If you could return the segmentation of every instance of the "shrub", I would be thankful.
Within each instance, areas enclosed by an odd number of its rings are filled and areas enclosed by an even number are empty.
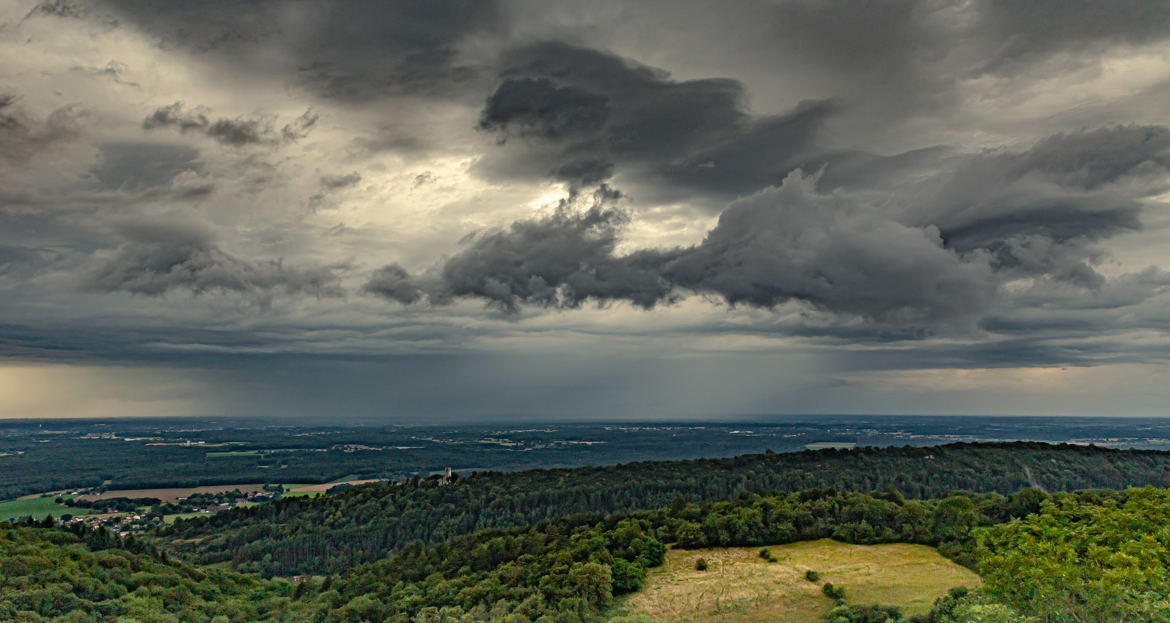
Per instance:
[[[708,561],[704,558],[698,558],[695,563],[695,569],[699,571],[703,571],[707,570],[708,566]]]
[[[820,577],[819,573],[813,570],[807,570],[805,574],[805,579],[810,582],[817,582]]]

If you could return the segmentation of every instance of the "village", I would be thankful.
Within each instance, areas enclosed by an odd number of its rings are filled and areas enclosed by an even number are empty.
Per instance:
[[[193,488],[186,490],[141,490],[134,492],[96,492],[88,490],[73,491],[57,497],[56,502],[78,509],[78,514],[62,514],[60,520],[64,523],[80,523],[90,526],[102,526],[122,536],[172,523],[176,520],[217,513],[224,510],[264,503],[281,498],[286,487],[277,483],[215,491],[200,490],[214,487]],[[125,493],[135,496],[117,495],[110,497],[111,493],[118,494]]]

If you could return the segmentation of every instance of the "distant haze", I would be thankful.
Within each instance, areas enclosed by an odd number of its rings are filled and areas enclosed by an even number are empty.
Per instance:
[[[671,2],[452,1],[154,3],[137,0],[11,0],[0,4],[0,330],[0,418],[216,415],[421,421],[713,419],[787,413],[1163,416],[1170,397],[1170,3],[1149,1],[970,0]]]

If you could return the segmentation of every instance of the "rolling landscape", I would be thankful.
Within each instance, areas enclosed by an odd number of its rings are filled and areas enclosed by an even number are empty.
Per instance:
[[[0,623],[1170,623],[1170,1],[1131,0],[0,0]]]

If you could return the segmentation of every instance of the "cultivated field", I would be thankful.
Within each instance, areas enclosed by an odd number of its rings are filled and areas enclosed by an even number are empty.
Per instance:
[[[173,502],[197,493],[218,493],[239,490],[243,492],[262,491],[263,483],[248,483],[242,484],[193,487],[171,488],[137,489],[110,490],[99,494],[95,494],[79,496],[79,498],[87,500],[96,500],[122,497],[129,498],[155,498],[165,502]]]
[[[340,484],[357,485],[372,483],[382,481],[379,479],[366,479],[364,480],[356,480],[307,485],[306,486],[286,485],[286,490],[283,496],[296,496],[313,495],[324,492]]]
[[[54,501],[55,495],[51,493],[47,498],[40,495],[31,495],[11,500],[0,502],[0,521],[19,519],[31,515],[39,520],[50,514],[56,517],[64,514],[81,515],[93,513],[90,509],[76,508],[65,506]]]
[[[644,589],[626,598],[618,608],[619,614],[644,615],[663,623],[758,623],[777,621],[817,621],[834,603],[821,592],[825,582],[844,588],[848,603],[862,605],[877,603],[900,606],[905,614],[925,613],[936,599],[955,586],[979,586],[978,575],[948,560],[931,547],[906,544],[864,546],[843,544],[826,539],[768,547],[778,562],[770,563],[759,557],[760,547],[668,551],[665,565],[648,573]],[[821,575],[817,583],[806,580],[805,572],[812,569]],[[705,572],[694,569],[697,559],[705,558],[709,566]]]

